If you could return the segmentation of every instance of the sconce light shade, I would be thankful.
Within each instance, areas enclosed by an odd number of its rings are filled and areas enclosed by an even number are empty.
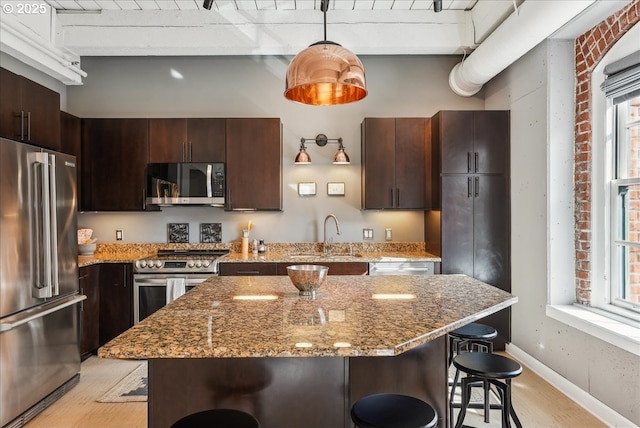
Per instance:
[[[363,99],[367,94],[364,67],[357,56],[338,44],[326,40],[314,44],[300,52],[291,62],[287,70],[285,95],[287,99],[309,105],[334,105],[350,103]]]
[[[309,154],[307,152],[303,142],[300,148],[299,152],[296,157],[294,163],[297,164],[311,164],[311,158]]]
[[[350,160],[342,145],[341,144],[338,150],[334,156],[333,163],[334,164],[350,164]]]

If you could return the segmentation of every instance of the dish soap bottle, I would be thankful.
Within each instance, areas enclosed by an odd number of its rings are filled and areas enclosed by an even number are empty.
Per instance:
[[[259,242],[258,251],[260,254],[264,254],[266,250],[265,243],[264,245],[264,240],[260,240]]]
[[[254,239],[252,245],[252,252],[254,256],[258,254],[258,240]]]

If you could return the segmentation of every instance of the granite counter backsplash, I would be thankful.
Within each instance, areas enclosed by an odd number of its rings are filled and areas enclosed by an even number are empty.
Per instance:
[[[91,256],[78,256],[79,267],[100,263],[128,263],[144,257],[155,255],[159,249],[228,249],[232,252],[221,261],[248,262],[295,262],[313,261],[322,254],[322,243],[267,243],[267,252],[256,257],[251,252],[247,258],[242,256],[239,242],[228,242],[230,243],[188,244],[146,243],[98,243],[95,254]],[[382,260],[405,259],[440,262],[440,258],[425,251],[425,244],[421,242],[378,242],[372,243],[357,242],[353,243],[334,243],[331,250],[331,254],[345,255],[353,253],[354,257],[347,257],[331,261],[361,261],[365,262]],[[291,258],[291,255],[309,254],[308,258]]]

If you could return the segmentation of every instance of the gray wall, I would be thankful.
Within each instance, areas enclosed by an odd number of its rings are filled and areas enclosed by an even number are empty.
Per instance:
[[[368,97],[358,103],[328,107],[308,106],[290,102],[283,97],[284,79],[289,58],[279,57],[83,58],[82,67],[88,74],[83,86],[68,88],[68,112],[81,117],[280,117],[283,124],[283,213],[239,213],[210,208],[166,208],[160,213],[85,213],[80,215],[79,225],[93,228],[100,242],[115,241],[115,229],[124,229],[124,242],[165,242],[167,222],[190,222],[191,242],[197,242],[199,222],[222,222],[223,242],[238,239],[243,226],[250,218],[256,225],[251,237],[274,242],[308,242],[322,239],[322,224],[326,214],[335,213],[340,220],[343,233],[336,241],[361,242],[363,226],[374,228],[374,241],[384,241],[384,228],[393,228],[393,241],[423,241],[423,212],[406,212],[361,211],[360,206],[360,125],[364,117],[429,117],[441,109],[484,109],[482,95],[468,99],[455,95],[447,85],[448,74],[459,57],[393,57],[378,56],[362,58],[367,73]],[[313,165],[294,165],[293,160],[298,150],[301,137],[314,138],[320,132],[331,138],[342,137],[352,163],[347,166],[332,165],[331,160],[337,146],[331,145],[321,148],[313,144],[307,148],[313,159]],[[315,197],[300,198],[297,194],[297,182],[316,182],[318,191]],[[345,182],[345,197],[326,196],[326,182]],[[247,174],[260,174],[247,164]],[[182,79],[172,78],[172,72],[182,74]]]
[[[512,312],[512,343],[577,386],[636,424],[640,424],[638,374],[640,370],[640,357],[548,317],[545,313],[547,302],[568,303],[562,295],[563,291],[573,292],[574,284],[573,231],[573,150],[574,96],[573,41],[545,41],[490,82],[486,88],[486,108],[511,109],[511,155],[512,291],[519,299]]]

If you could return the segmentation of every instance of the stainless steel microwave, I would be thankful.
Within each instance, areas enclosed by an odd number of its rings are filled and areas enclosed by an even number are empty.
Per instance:
[[[225,183],[225,163],[152,163],[147,165],[147,204],[159,206],[188,205],[201,205],[224,207]]]

